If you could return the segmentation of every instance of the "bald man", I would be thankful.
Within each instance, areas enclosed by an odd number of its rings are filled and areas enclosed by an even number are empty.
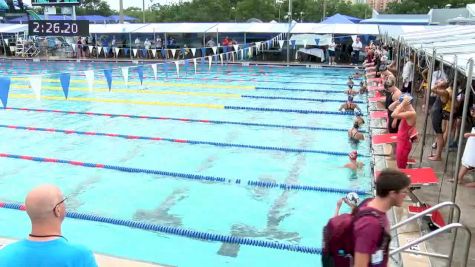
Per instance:
[[[95,267],[97,266],[94,256],[91,251],[82,246],[69,243],[67,239],[61,235],[61,226],[66,213],[65,202],[66,199],[58,188],[52,185],[41,185],[29,192],[26,198],[25,203],[27,213],[31,220],[32,228],[28,238],[9,245],[0,250],[0,266],[5,267],[55,266],[56,267]]]

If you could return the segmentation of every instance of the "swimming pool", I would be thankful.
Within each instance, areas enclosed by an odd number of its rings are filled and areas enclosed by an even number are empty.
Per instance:
[[[12,75],[12,81],[7,109],[1,111],[0,133],[3,139],[0,151],[3,155],[28,156],[97,164],[98,168],[55,162],[39,162],[27,157],[0,157],[2,169],[0,177],[0,201],[22,203],[27,192],[35,185],[48,182],[59,185],[68,198],[68,210],[101,216],[149,223],[215,234],[320,248],[322,227],[333,213],[336,201],[345,194],[311,190],[285,190],[281,188],[249,185],[247,181],[367,191],[371,188],[369,158],[362,157],[366,167],[355,175],[342,167],[348,160],[345,154],[356,148],[361,155],[369,155],[368,141],[356,145],[348,141],[346,130],[352,125],[353,116],[336,112],[345,99],[345,81],[352,71],[341,69],[318,69],[231,65],[219,66],[198,65],[198,74],[194,73],[193,66],[181,66],[179,79],[172,64],[166,74],[160,65],[156,81],[151,66],[144,66],[144,86],[140,85],[135,68],[129,68],[129,83],[125,84],[119,66],[129,66],[116,63],[57,63],[2,61],[1,75]],[[66,219],[62,233],[71,241],[82,243],[97,252],[135,259],[177,266],[319,266],[319,255],[293,251],[212,241],[82,220]],[[0,208],[0,235],[22,239],[29,230],[29,220],[24,212]],[[29,73],[54,73],[42,80],[42,100],[36,100],[25,76]],[[72,72],[69,97],[65,100],[56,72]],[[90,92],[82,71],[96,69],[94,92]],[[112,73],[112,88],[110,92],[101,69],[115,68]],[[223,183],[197,179],[196,175],[225,178]],[[356,96],[360,106],[366,108],[366,96]]]

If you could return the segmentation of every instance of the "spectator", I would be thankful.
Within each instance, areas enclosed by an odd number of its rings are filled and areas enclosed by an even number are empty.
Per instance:
[[[328,47],[329,57],[329,65],[336,65],[335,58],[335,49],[336,45],[333,38],[332,38],[331,42]]]
[[[141,42],[139,38],[140,37],[136,37],[135,42],[134,40],[135,48],[139,49],[137,48],[140,48]]]
[[[386,95],[385,108],[387,109],[388,115],[388,123],[387,127],[389,133],[397,133],[400,121],[396,118],[392,118],[392,113],[395,109],[399,103],[399,99],[401,95],[401,91],[395,86],[395,82],[394,79],[389,79],[384,82],[384,87],[386,91]]]
[[[407,195],[409,190],[408,188],[411,182],[407,175],[397,170],[385,169],[380,173],[375,182],[376,192],[376,197],[368,202],[366,206],[360,208],[359,212],[370,212],[374,215],[366,216],[360,218],[354,222],[353,231],[355,248],[354,262],[354,266],[358,267],[363,266],[388,266],[388,255],[390,238],[389,229],[389,222],[386,214],[392,207],[396,206],[400,207]]]
[[[408,93],[401,95],[399,101],[399,105],[395,109],[391,116],[396,119],[401,120],[397,133],[396,158],[398,168],[403,169],[407,168],[407,163],[409,154],[412,148],[412,143],[417,136],[417,131],[415,127],[417,118],[415,110],[412,105],[413,98]]]
[[[162,47],[162,40],[160,36],[157,36],[156,41],[156,47],[157,49],[161,49]]]
[[[464,137],[468,139],[464,149],[464,153],[462,159],[462,163],[461,167],[459,171],[458,182],[462,184],[466,183],[465,182],[464,177],[469,171],[475,170],[475,126],[474,124],[470,133],[464,133]],[[475,104],[470,108],[470,113],[471,117],[475,119]],[[468,187],[475,187],[475,182],[471,182],[464,184]]]
[[[11,244],[0,250],[0,266],[5,267],[55,266],[64,266],[73,267],[77,266],[86,267],[92,267],[97,266],[94,256],[90,250],[82,246],[69,243],[62,235],[61,228],[66,213],[65,200],[59,188],[52,185],[43,185],[35,188],[28,193],[25,201],[26,211],[31,220],[32,228],[28,238]]]
[[[403,72],[402,76],[403,80],[403,87],[401,91],[404,93],[411,93],[412,85],[414,78],[414,64],[410,56],[407,56],[406,59],[406,63],[403,68]]]
[[[436,135],[436,142],[432,146],[433,149],[437,149],[435,155],[431,155],[428,159],[432,161],[441,161],[441,157],[445,142],[444,143],[443,117],[443,106],[448,102],[449,94],[448,90],[448,85],[447,81],[443,80],[439,80],[431,90],[436,94],[436,98],[433,105],[431,110],[432,122],[433,129]]]
[[[352,65],[357,65],[359,62],[359,58],[360,52],[362,49],[362,44],[359,37],[356,37],[355,43],[354,41],[352,45],[353,51],[353,56]]]

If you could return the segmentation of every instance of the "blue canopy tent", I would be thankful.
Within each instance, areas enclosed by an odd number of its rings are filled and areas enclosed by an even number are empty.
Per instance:
[[[338,14],[340,13],[338,13],[334,15],[325,19],[325,20],[320,23],[325,24],[355,24],[360,22],[361,20],[361,19],[349,16]]]

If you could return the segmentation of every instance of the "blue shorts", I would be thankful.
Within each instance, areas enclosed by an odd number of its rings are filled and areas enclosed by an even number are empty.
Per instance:
[[[335,55],[335,51],[333,51],[329,50],[329,55],[330,57],[334,57]]]

